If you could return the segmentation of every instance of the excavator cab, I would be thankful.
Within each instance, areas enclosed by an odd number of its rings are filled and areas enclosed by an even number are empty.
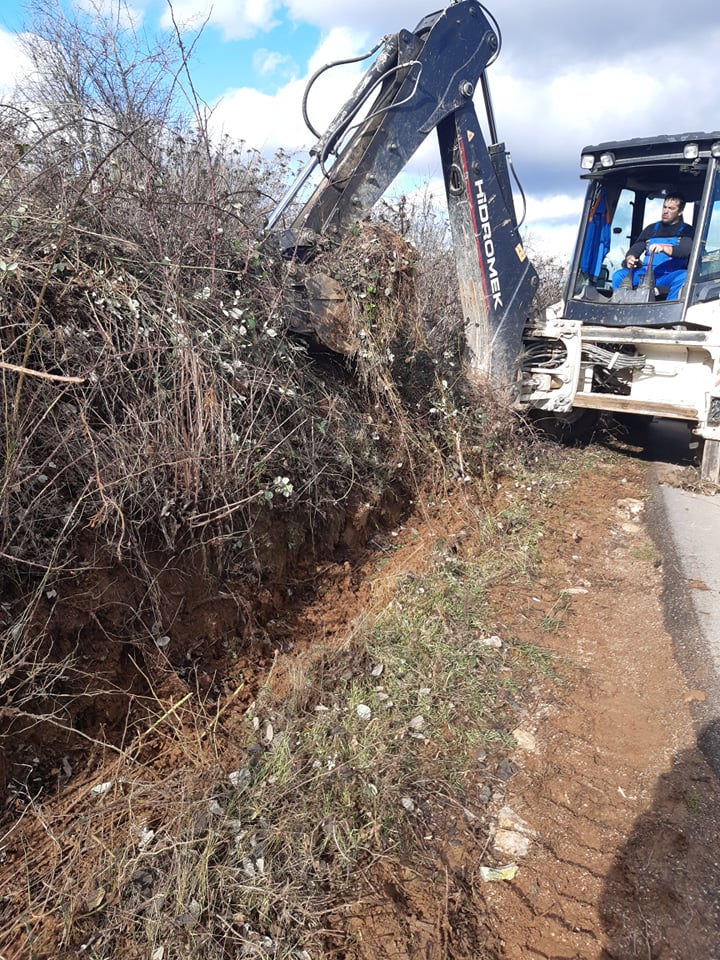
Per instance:
[[[685,201],[682,214],[682,230],[691,240],[698,199],[687,200],[672,184],[658,193],[654,188],[646,191],[633,184],[621,183],[614,185],[594,186],[590,222],[584,221],[585,232],[582,241],[580,268],[575,276],[573,297],[593,297],[598,293],[615,304],[624,303],[644,303],[679,299],[660,278],[655,279],[655,263],[651,254],[644,257],[644,269],[631,270],[620,280],[624,259],[628,249],[641,232],[660,222],[665,197],[681,194]],[[612,288],[616,276],[620,285]],[[686,278],[686,269],[682,273]]]
[[[704,442],[701,466],[701,478],[720,485],[720,132],[642,138],[587,147],[581,153],[581,168],[588,183],[576,247],[572,258],[563,300],[527,326],[521,377],[520,404],[562,426],[568,439],[587,431],[602,413],[684,420]],[[651,266],[639,284],[613,285],[613,275],[620,269],[629,247],[647,226],[658,221],[664,198],[679,194],[685,201],[682,217],[693,235],[681,288],[665,289]]]
[[[616,326],[638,325],[659,327],[697,321],[687,317],[688,308],[700,297],[706,303],[709,293],[705,278],[712,272],[710,256],[718,228],[717,213],[711,201],[717,174],[720,134],[694,134],[675,137],[667,136],[601,144],[584,148],[580,160],[588,183],[578,239],[569,277],[565,316],[582,322]],[[628,274],[623,285],[613,290],[613,277],[622,266],[627,250],[645,228],[659,221],[664,197],[680,195],[686,201],[682,213],[686,233],[694,238],[693,251],[687,261],[686,281],[676,297],[661,281],[655,282],[652,261],[640,280]]]

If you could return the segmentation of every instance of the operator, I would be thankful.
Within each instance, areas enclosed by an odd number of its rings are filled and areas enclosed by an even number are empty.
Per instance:
[[[656,286],[668,288],[667,300],[677,299],[686,277],[688,260],[692,246],[693,226],[684,222],[682,214],[686,200],[679,194],[671,193],[664,198],[661,220],[644,228],[636,240],[630,247],[621,267],[613,274],[612,283],[613,291],[619,287],[627,275],[633,271],[632,283],[634,288],[638,286],[646,274],[647,264],[642,264],[642,256],[652,254],[652,265]]]

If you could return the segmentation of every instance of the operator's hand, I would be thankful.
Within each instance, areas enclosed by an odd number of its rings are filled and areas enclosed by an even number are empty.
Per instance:
[[[653,243],[648,246],[648,253],[662,253],[671,256],[673,251],[673,246],[669,244]]]
[[[633,268],[637,267],[640,263],[640,258],[630,254],[628,254],[625,259],[625,264],[627,268]]]

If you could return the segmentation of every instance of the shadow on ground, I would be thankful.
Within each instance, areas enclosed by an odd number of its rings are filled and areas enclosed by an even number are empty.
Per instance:
[[[680,467],[697,466],[701,447],[701,443],[691,430],[690,425],[684,421],[626,415],[606,423],[605,433],[599,436],[599,440],[617,450],[640,460]]]
[[[657,783],[651,809],[638,819],[628,840],[621,849],[607,877],[600,905],[600,912],[607,939],[607,947],[599,960],[630,960],[637,957],[646,960],[720,960],[720,732],[720,718],[701,728],[696,747],[682,752],[675,757],[671,768]]]

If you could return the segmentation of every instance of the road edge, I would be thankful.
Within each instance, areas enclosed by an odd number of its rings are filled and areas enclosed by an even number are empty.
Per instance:
[[[711,641],[703,629],[691,594],[690,579],[677,537],[673,532],[673,519],[668,506],[667,489],[655,469],[649,471],[649,496],[646,515],[648,532],[662,556],[662,596],[664,624],[673,641],[673,651],[690,690],[692,716],[696,730],[698,747],[716,773],[720,777],[720,677],[713,667],[714,656],[711,649]]]

